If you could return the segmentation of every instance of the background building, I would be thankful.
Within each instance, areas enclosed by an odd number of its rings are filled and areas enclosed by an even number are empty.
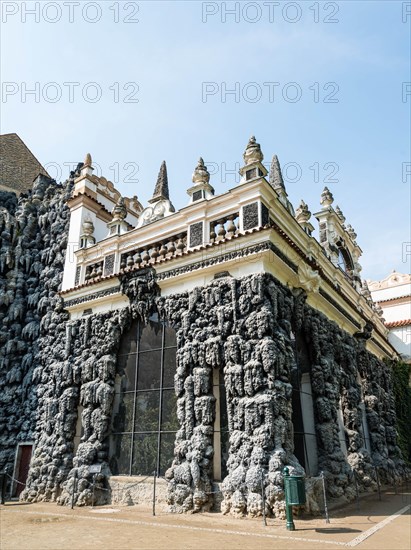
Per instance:
[[[9,191],[14,192],[18,195],[31,189],[35,178],[40,174],[49,175],[18,135],[14,133],[6,134],[0,135],[0,191]]]
[[[411,361],[411,275],[398,273],[395,270],[381,281],[368,281],[368,286],[374,301],[382,310],[386,326],[389,330],[389,340],[401,356],[404,361],[410,363]]]

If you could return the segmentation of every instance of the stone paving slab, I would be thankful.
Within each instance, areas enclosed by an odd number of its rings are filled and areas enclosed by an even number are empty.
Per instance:
[[[138,506],[126,507],[71,508],[60,507],[53,503],[26,504],[22,503],[8,503],[0,508],[0,550],[70,550],[97,549],[124,550],[129,549],[188,550],[251,549],[306,550],[326,548],[347,548],[397,550],[411,550],[411,496],[409,492],[396,495],[388,492],[383,494],[381,502],[376,494],[361,500],[359,511],[354,503],[341,510],[332,512],[329,525],[323,518],[295,518],[296,530],[292,532],[285,530],[285,522],[269,518],[265,527],[260,519],[236,519],[218,514],[174,515],[158,512],[154,518],[150,509]]]

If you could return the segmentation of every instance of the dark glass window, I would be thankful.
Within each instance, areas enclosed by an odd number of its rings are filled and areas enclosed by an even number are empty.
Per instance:
[[[338,251],[338,267],[342,270],[348,274],[352,274],[351,273],[353,269],[353,263],[351,257],[349,253],[345,248],[339,246]]]
[[[110,467],[114,475],[152,475],[155,470],[158,475],[163,475],[172,462],[175,436],[178,427],[176,411],[176,398],[174,388],[174,376],[176,369],[176,340],[175,331],[153,315],[146,326],[134,321],[129,331],[122,337],[118,359],[119,382],[116,386],[116,390],[112,430]]]
[[[290,380],[293,386],[292,401],[292,420],[294,431],[294,453],[300,463],[306,471],[307,475],[317,475],[318,469],[318,457],[315,428],[314,408],[311,384],[311,367],[309,351],[303,335],[300,331],[295,335],[291,332],[291,342],[294,348],[295,363],[292,368]]]
[[[218,396],[217,405],[219,412],[219,422],[217,421],[214,426],[214,444],[216,448],[220,447],[220,470],[221,474],[219,476],[218,472],[214,471],[214,479],[219,480],[224,480],[228,473],[227,466],[227,462],[229,454],[229,432],[227,410],[226,391],[223,371],[221,369],[218,374],[218,385],[216,379],[214,382],[214,395]]]

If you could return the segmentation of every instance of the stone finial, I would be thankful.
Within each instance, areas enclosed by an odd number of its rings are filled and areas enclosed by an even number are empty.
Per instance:
[[[152,199],[147,202],[152,203],[157,202],[161,200],[169,200],[169,195],[168,180],[166,163],[164,160],[161,165],[153,195]]]
[[[365,280],[362,281],[361,289],[361,293],[367,301],[373,300],[372,299],[371,292],[370,292],[367,281]]]
[[[92,158],[90,153],[87,153],[85,158],[83,167],[92,167]]]
[[[249,165],[258,162],[262,162],[264,157],[259,144],[256,141],[255,136],[251,136],[244,152],[243,156],[245,165]]]
[[[380,304],[378,303],[376,303],[375,306],[375,310],[377,314],[381,319],[384,323],[385,320],[383,316],[384,314],[383,310]]]
[[[275,190],[285,190],[285,187],[282,175],[279,161],[277,155],[273,155],[271,163],[269,177],[269,181],[272,186]]]
[[[301,200],[300,204],[296,211],[296,219],[299,223],[303,223],[308,222],[311,217],[311,213],[308,208],[307,204],[302,200]]]
[[[94,225],[90,217],[88,216],[85,218],[82,225],[83,235],[88,236],[92,236],[95,230]]]
[[[133,195],[133,197],[129,199],[129,202],[130,208],[136,212],[140,213],[143,209],[143,208],[139,200],[138,199],[137,195]]]
[[[113,219],[113,221],[122,221],[126,218],[127,214],[127,210],[125,204],[124,197],[120,196],[117,202],[112,211]]]
[[[350,225],[348,225],[346,229],[347,232],[354,242],[357,236],[357,235],[352,226]]]
[[[194,171],[192,176],[192,180],[194,184],[205,183],[209,183],[210,177],[210,175],[204,163],[203,158],[200,157],[197,165]]]
[[[346,220],[345,216],[344,216],[342,211],[338,205],[337,205],[335,210],[338,217],[343,225]]]
[[[334,198],[332,194],[327,187],[325,187],[321,195],[320,203],[324,209],[328,208],[333,202]]]

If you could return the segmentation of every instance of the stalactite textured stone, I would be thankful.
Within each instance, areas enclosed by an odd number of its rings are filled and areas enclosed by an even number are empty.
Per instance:
[[[222,373],[226,395],[229,438],[228,473],[222,484],[224,513],[257,516],[263,512],[283,518],[284,512],[283,467],[288,466],[293,474],[305,474],[295,455],[292,416],[293,391],[298,391],[301,375],[295,338],[304,339],[312,388],[318,450],[319,469],[324,471],[330,496],[351,499],[355,494],[355,472],[360,491],[375,487],[375,465],[385,481],[400,480],[406,470],[396,442],[394,401],[389,367],[366,350],[364,339],[351,336],[306,303],[306,292],[300,289],[289,290],[270,275],[260,273],[236,279],[225,273],[205,286],[170,296],[161,296],[154,268],[120,275],[120,289],[131,300],[128,307],[71,320],[59,294],[67,246],[69,214],[66,204],[73,187],[74,172],[62,186],[40,176],[29,196],[0,193],[0,428],[1,439],[0,468],[13,465],[17,442],[34,441],[35,448],[26,487],[21,496],[25,501],[53,501],[83,505],[110,502],[109,436],[111,431],[116,377],[121,374],[116,361],[121,338],[137,318],[144,324],[154,311],[177,330],[177,366],[174,379],[179,427],[174,445],[174,459],[167,472],[169,510],[180,513],[210,510],[213,505],[213,470],[216,397],[213,387],[214,373]],[[315,483],[308,482],[311,510],[317,509],[321,495]],[[369,431],[370,449],[366,444],[362,419],[363,402]],[[93,491],[90,465],[102,465]],[[80,414],[83,433],[77,449],[74,442]],[[345,430],[341,433],[338,420],[340,409]]]

